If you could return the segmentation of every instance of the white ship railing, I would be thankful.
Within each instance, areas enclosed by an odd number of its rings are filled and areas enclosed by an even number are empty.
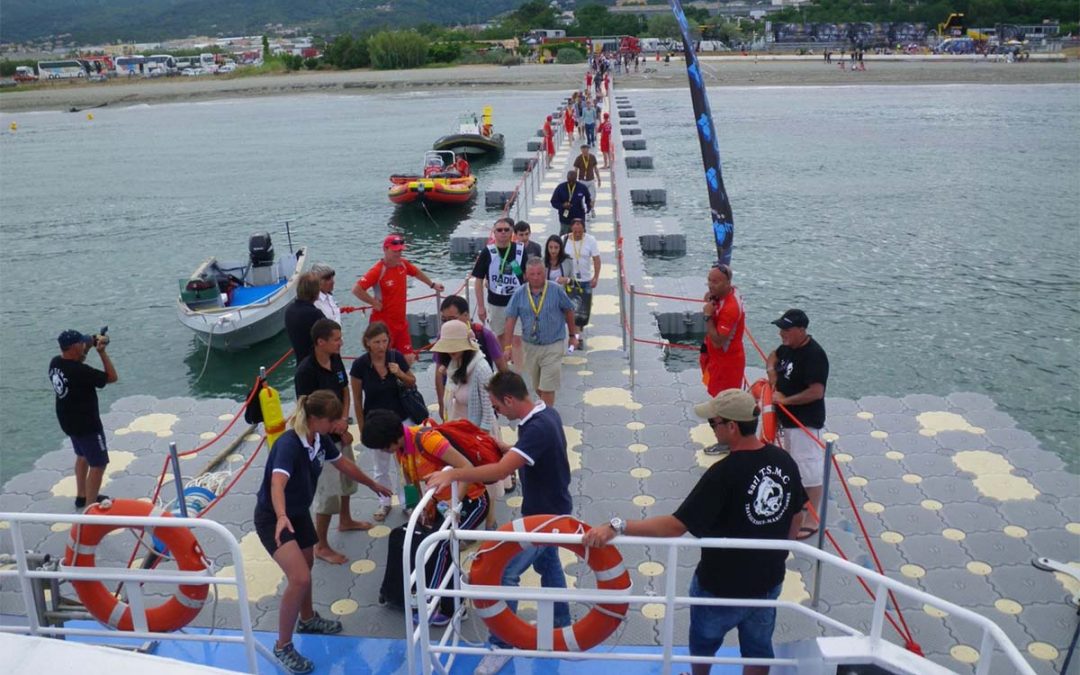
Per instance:
[[[582,534],[550,534],[456,529],[457,509],[450,509],[441,528],[420,542],[415,559],[404,554],[403,566],[406,603],[415,582],[418,620],[414,626],[409,609],[405,612],[408,675],[450,672],[457,655],[505,654],[514,657],[567,658],[578,660],[660,662],[662,675],[669,675],[673,664],[702,663],[730,665],[764,665],[797,672],[801,660],[794,658],[699,657],[675,654],[675,609],[695,605],[773,607],[807,616],[821,625],[847,636],[868,639],[869,649],[860,655],[869,660],[892,644],[882,636],[890,590],[900,598],[944,610],[951,618],[974,626],[982,632],[974,675],[989,675],[995,650],[999,650],[1019,675],[1036,675],[1032,668],[1001,628],[989,619],[957,605],[800,542],[788,540],[665,538],[621,536],[614,539],[613,545],[666,548],[664,595],[643,595],[630,592],[579,588],[563,590],[554,589],[471,585],[460,579],[461,549],[475,542],[527,542],[546,545],[581,544]],[[820,562],[840,575],[863,579],[874,593],[875,601],[870,612],[871,626],[868,634],[811,608],[792,601],[707,598],[697,598],[678,594],[676,586],[680,551],[704,548],[741,549],[785,551]],[[663,603],[662,653],[619,652],[616,645],[591,652],[561,652],[550,648],[554,602],[596,603],[641,605]],[[461,628],[464,600],[477,598],[536,602],[538,638],[548,643],[532,650],[462,646]],[[428,588],[425,574],[413,570],[425,570],[425,562],[435,551],[436,546],[449,539],[453,561],[438,588]],[[456,612],[440,640],[433,642],[428,619],[442,597],[454,597]],[[406,531],[405,547],[409,545],[419,515],[434,496],[429,489],[413,513]]]
[[[27,513],[0,513],[0,520],[9,523],[16,569],[0,570],[0,579],[16,577],[20,585],[28,621],[27,625],[0,623],[0,631],[46,637],[64,637],[68,636],[192,641],[242,644],[249,672],[258,673],[258,653],[262,653],[272,664],[277,662],[267,648],[256,641],[253,631],[244,573],[244,560],[237,541],[230,531],[221,524],[211,520],[171,517],[148,517]],[[210,584],[236,587],[240,626],[240,635],[152,631],[148,630],[118,631],[107,628],[72,628],[43,625],[34,596],[32,579],[64,581],[114,581],[123,583],[132,611],[133,625],[146,628],[146,606],[142,591],[142,583],[198,585]],[[203,572],[146,569],[132,569],[125,567],[86,567],[64,566],[57,570],[29,569],[23,527],[28,524],[52,525],[56,523],[78,525],[117,526],[142,529],[175,527],[206,531],[219,537],[226,545],[235,571],[231,576],[215,576],[212,567]]]

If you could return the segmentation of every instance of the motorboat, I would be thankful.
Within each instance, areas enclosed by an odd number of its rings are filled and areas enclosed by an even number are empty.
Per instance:
[[[240,350],[273,337],[284,329],[284,312],[295,298],[298,279],[308,265],[307,247],[300,247],[280,257],[276,257],[270,233],[259,233],[249,238],[249,256],[247,261],[220,260],[216,257],[211,257],[202,262],[187,280],[181,280],[177,311],[180,322],[195,332],[199,340],[210,347],[229,351]]]
[[[433,143],[433,149],[450,151],[456,154],[464,154],[470,159],[482,157],[493,157],[501,155],[504,150],[504,139],[502,134],[494,132],[492,121],[492,106],[485,106],[479,119],[475,113],[466,113],[459,116],[459,122],[457,131],[441,137]]]
[[[389,200],[396,204],[405,204],[418,201],[427,203],[456,204],[465,203],[474,197],[477,191],[477,179],[466,169],[464,173],[455,166],[454,153],[447,151],[427,151],[424,157],[424,167],[422,175],[407,175],[395,174],[390,177]]]

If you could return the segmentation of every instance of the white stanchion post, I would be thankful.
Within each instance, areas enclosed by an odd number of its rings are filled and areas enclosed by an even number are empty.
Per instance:
[[[817,548],[823,551],[824,539],[826,531],[831,471],[830,472],[833,449],[833,442],[829,440],[826,444],[824,455],[824,477],[822,489],[822,499],[819,508],[818,539]],[[811,606],[816,608],[819,601],[822,571],[820,558],[815,562],[814,585],[814,592]]]

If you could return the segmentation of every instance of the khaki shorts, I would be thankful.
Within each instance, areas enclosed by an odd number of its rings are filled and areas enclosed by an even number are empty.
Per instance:
[[[780,444],[790,455],[796,461],[804,487],[818,487],[823,485],[824,469],[824,452],[814,439],[820,439],[821,433],[820,429],[809,428],[805,431],[799,428],[791,428],[781,427],[779,436]]]
[[[317,483],[315,499],[315,513],[323,515],[330,515],[339,514],[341,507],[340,497],[349,496],[357,492],[357,483],[336,469],[332,462],[325,462]],[[355,462],[355,455],[350,444],[340,444],[339,449],[343,457]]]
[[[562,359],[565,349],[565,344],[562,340],[548,345],[535,345],[527,342],[523,342],[524,360],[522,375],[527,376],[536,391],[553,392],[558,390],[561,383],[561,375]]]
[[[487,307],[489,328],[494,332],[501,344],[505,352],[505,345],[502,345],[502,341],[505,328],[506,316],[507,307],[488,304]],[[514,336],[522,336],[522,324],[520,319],[515,322]]]

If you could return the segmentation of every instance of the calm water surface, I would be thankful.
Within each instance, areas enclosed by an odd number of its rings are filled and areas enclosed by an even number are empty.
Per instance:
[[[793,304],[810,312],[813,333],[831,353],[831,395],[983,392],[1076,468],[1080,321],[1080,225],[1080,87],[952,87],[730,88],[712,92],[728,184],[736,219],[736,279],[747,301],[751,329],[769,347],[776,339],[768,321]],[[59,331],[72,326],[91,332],[108,323],[120,382],[103,391],[103,404],[131,394],[243,397],[258,365],[272,363],[288,346],[284,336],[236,356],[211,355],[207,373],[196,383],[206,353],[174,317],[177,284],[207,255],[244,256],[249,234],[269,230],[279,251],[285,250],[284,221],[292,221],[294,237],[339,271],[338,303],[352,304],[347,286],[379,256],[379,242],[390,231],[406,233],[412,259],[451,288],[460,284],[470,264],[446,255],[449,232],[471,209],[448,212],[398,211],[385,198],[386,176],[418,167],[421,154],[464,111],[491,104],[511,153],[521,150],[557,94],[503,91],[333,97],[287,97],[97,110],[91,123],[83,114],[51,113],[0,115],[0,315],[4,338],[0,353],[0,482],[61,442],[46,371]],[[651,274],[699,274],[713,252],[706,227],[698,227],[705,202],[688,97],[683,90],[631,92],[670,201],[660,212],[684,222],[692,251],[685,259],[650,262]],[[359,318],[345,321],[347,353],[359,353]],[[511,176],[508,160],[478,170],[483,181]],[[480,208],[473,217],[492,218]]]

